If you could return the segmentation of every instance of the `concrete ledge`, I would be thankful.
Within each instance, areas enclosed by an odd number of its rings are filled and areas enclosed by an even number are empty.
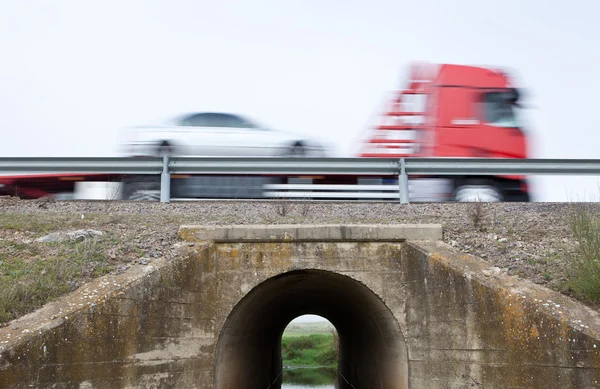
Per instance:
[[[281,242],[346,241],[403,241],[407,240],[436,241],[442,239],[442,226],[438,224],[414,224],[374,225],[362,224],[360,225],[222,225],[218,226],[200,225],[184,225],[180,227],[178,235],[181,240],[193,242],[204,241],[227,242]]]

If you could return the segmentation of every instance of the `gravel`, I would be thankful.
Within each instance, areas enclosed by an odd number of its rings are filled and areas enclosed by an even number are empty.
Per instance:
[[[504,271],[563,292],[564,282],[569,278],[569,261],[577,254],[577,243],[569,229],[569,216],[578,205],[571,203],[428,203],[403,205],[398,203],[370,202],[258,201],[208,201],[178,202],[169,204],[119,201],[56,201],[20,200],[13,198],[0,198],[0,218],[30,217],[65,218],[74,226],[122,234],[142,251],[132,261],[147,263],[153,258],[172,254],[177,238],[177,227],[182,224],[310,224],[365,223],[383,224],[396,223],[440,223],[443,227],[443,240],[459,251],[476,255]],[[35,239],[42,235],[24,233],[23,239]],[[108,257],[117,255],[109,252]]]

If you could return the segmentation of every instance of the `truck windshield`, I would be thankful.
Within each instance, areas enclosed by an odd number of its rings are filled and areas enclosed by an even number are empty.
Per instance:
[[[498,127],[505,127],[514,128],[519,127],[518,119],[515,110],[515,104],[506,93],[499,92],[484,93],[482,105],[484,122],[487,124]]]

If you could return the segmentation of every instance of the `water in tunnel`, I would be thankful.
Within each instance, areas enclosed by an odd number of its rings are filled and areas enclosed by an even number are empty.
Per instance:
[[[407,358],[405,341],[395,317],[385,304],[372,290],[350,276],[321,270],[299,270],[285,273],[271,278],[259,284],[238,302],[228,317],[219,337],[215,370],[215,388],[221,389],[246,388],[251,389],[282,388],[283,377],[282,338],[285,329],[294,318],[306,314],[314,314],[325,318],[335,326],[339,339],[339,355],[336,374],[339,378],[339,388],[362,387],[377,389],[402,389],[408,387]]]

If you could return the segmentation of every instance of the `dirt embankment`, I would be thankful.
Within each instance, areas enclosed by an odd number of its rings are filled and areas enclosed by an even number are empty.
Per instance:
[[[92,278],[111,272],[122,272],[133,266],[144,266],[156,258],[174,256],[178,227],[182,224],[285,224],[366,223],[386,224],[395,223],[439,223],[443,225],[444,240],[460,251],[476,255],[509,273],[566,293],[564,285],[570,274],[571,260],[577,253],[577,243],[570,229],[570,216],[577,205],[558,203],[479,203],[418,204],[333,202],[283,202],[205,201],[164,204],[156,203],[112,201],[80,202],[27,201],[4,197],[0,202],[0,284],[9,286],[0,292],[0,325],[40,306],[48,300],[73,290]],[[78,230],[79,228],[101,232],[88,239],[75,239],[56,242],[40,242],[35,240],[52,232]]]

